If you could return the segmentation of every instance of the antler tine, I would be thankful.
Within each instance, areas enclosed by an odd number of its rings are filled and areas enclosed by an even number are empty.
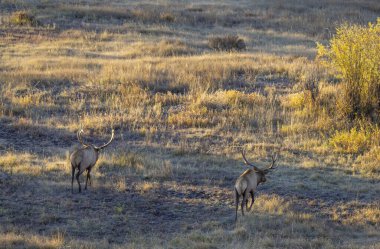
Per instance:
[[[255,171],[259,171],[261,172],[263,171],[256,166],[249,162],[248,161],[245,156],[245,151],[243,150],[242,149],[241,153],[244,161],[246,165],[252,166]]]
[[[242,150],[241,153],[244,161],[246,165],[252,166],[251,165],[248,161],[245,156],[245,150]]]
[[[272,161],[271,165],[265,170],[269,171],[268,170],[276,169],[278,167],[274,167],[276,161],[278,160],[279,152],[276,153],[271,155]]]
[[[107,143],[103,145],[98,147],[96,145],[95,148],[98,149],[102,149],[106,147],[113,141],[114,137],[114,129],[112,129],[112,134],[110,139]]]
[[[267,169],[274,169],[277,167],[274,167],[275,163],[276,162],[278,158],[278,154],[274,155],[271,155],[272,161],[271,166]]]
[[[82,137],[83,129],[81,129],[77,132],[77,136],[78,140],[81,144],[85,146],[89,146],[90,145],[84,142]]]

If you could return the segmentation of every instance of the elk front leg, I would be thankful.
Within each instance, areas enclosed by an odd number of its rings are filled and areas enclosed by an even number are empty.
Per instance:
[[[74,176],[75,172],[75,168],[72,164],[72,185],[71,183],[72,187],[72,194],[73,192],[73,188]]]
[[[244,215],[244,204],[246,204],[247,196],[247,194],[245,190],[243,194],[243,199],[241,205],[241,209],[243,217]]]

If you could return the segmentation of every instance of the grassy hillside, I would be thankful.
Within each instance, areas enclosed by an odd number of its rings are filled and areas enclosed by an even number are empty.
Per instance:
[[[323,63],[317,57],[317,42],[327,46],[341,25],[366,25],[380,17],[380,4],[376,0],[270,1],[203,1],[191,4],[184,1],[73,1],[42,0],[22,1],[2,0],[0,4],[0,248],[374,248],[380,248],[380,132],[377,118],[351,120],[339,114],[345,80],[334,68]],[[266,184],[259,185],[253,210],[234,223],[233,187],[236,179],[246,168],[239,152],[244,149],[251,160],[261,167],[269,165],[271,153],[280,149],[279,167],[269,175]],[[111,129],[115,128],[115,141],[103,151],[93,171],[93,185],[80,194],[71,194],[69,153],[79,146],[75,133],[81,126],[84,130],[86,141],[99,145],[109,138]]]

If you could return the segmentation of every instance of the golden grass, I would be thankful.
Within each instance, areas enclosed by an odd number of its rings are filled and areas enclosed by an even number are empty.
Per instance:
[[[31,234],[16,234],[11,232],[9,233],[5,233],[0,236],[0,244],[2,248],[41,248],[48,249],[59,248],[63,246],[65,240],[64,233],[58,232],[54,235],[50,236],[43,236]]]
[[[379,152],[380,150],[379,146],[372,146],[369,151],[365,153],[362,155],[358,156],[354,164],[354,169],[360,172],[367,174],[372,174],[377,175],[375,174],[379,172],[379,168],[378,166],[380,162]]]
[[[103,154],[100,155],[98,162],[99,168],[104,168],[112,170],[123,170],[127,169],[138,173],[147,178],[163,178],[163,179],[172,177],[174,173],[172,163],[168,160],[163,159],[154,157],[152,155],[140,153],[130,152],[118,152],[117,154],[113,154],[110,156]],[[122,179],[119,181],[123,181]]]
[[[365,225],[369,224],[373,225],[377,227],[380,225],[380,210],[378,206],[378,203],[374,203],[374,205],[368,206],[364,206],[356,205],[354,203],[350,205],[341,205],[333,209],[332,215],[332,219],[338,222],[345,224]]]
[[[198,3],[165,2],[104,3],[89,1],[75,5],[53,1],[18,1],[13,6],[29,9],[39,23],[39,27],[19,27],[8,24],[13,10],[8,0],[0,3],[4,15],[0,21],[0,118],[5,132],[0,131],[0,170],[12,175],[13,184],[38,182],[41,191],[48,195],[46,200],[29,190],[18,192],[17,201],[31,195],[49,207],[38,213],[38,222],[45,225],[46,235],[29,233],[18,223],[7,230],[1,223],[0,247],[14,248],[243,248],[376,248],[378,241],[379,208],[370,198],[374,196],[379,165],[378,131],[376,126],[356,131],[337,121],[335,102],[339,97],[341,84],[333,71],[322,71],[315,60],[315,40],[326,42],[338,24],[343,22],[366,23],[375,19],[379,9],[375,1],[327,1],[322,8],[313,1],[259,2],[209,1]],[[80,126],[96,135],[106,136],[113,126],[118,136],[114,143],[102,153],[93,173],[96,185],[82,195],[69,196],[70,174],[67,151],[74,143],[74,135]],[[262,162],[283,141],[279,168],[259,191],[253,210],[233,226],[232,188],[234,179],[243,171],[239,151],[244,148],[250,151],[250,159]],[[246,50],[239,53],[216,52],[207,47],[209,37],[237,35],[246,42]],[[6,205],[0,207],[6,226],[16,220]],[[368,193],[359,205],[348,197],[359,191]],[[58,212],[54,202],[57,198],[64,203]],[[53,228],[69,229],[64,233],[52,233]],[[317,78],[316,88],[308,89],[309,83]],[[319,92],[315,100],[312,96],[312,90]],[[349,198],[340,200],[334,193]],[[304,201],[298,196],[307,196],[310,200]],[[7,199],[4,204],[11,205],[13,200]],[[106,238],[93,237],[100,233]],[[20,211],[17,215],[29,218]]]
[[[17,174],[22,173],[30,175],[40,175],[42,172],[43,168],[41,166],[33,165],[32,167],[31,163],[36,164],[37,160],[37,157],[31,154],[25,153],[16,153],[8,152],[5,154],[0,156],[0,166],[4,171],[9,173],[12,174]]]
[[[290,211],[289,210],[289,203],[279,196],[275,195],[260,195],[260,197],[256,199],[253,208],[256,212],[261,212],[269,214],[280,215],[285,214]]]
[[[142,182],[136,186],[136,188],[139,192],[143,193],[153,190],[158,187],[158,184],[157,183],[144,181],[145,182]]]

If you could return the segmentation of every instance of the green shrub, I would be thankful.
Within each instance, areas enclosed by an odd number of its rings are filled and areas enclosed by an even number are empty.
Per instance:
[[[226,35],[228,36],[220,37],[215,37],[209,38],[208,43],[209,47],[216,50],[223,51],[231,51],[235,50],[236,51],[240,51],[246,49],[246,46],[244,40],[234,35]]]
[[[343,78],[343,90],[341,98],[338,98],[337,104],[337,108],[341,115],[352,120],[359,118],[369,118],[373,121],[379,121],[380,115],[380,44],[380,17],[375,24],[368,23],[368,27],[346,24],[338,28],[336,36],[330,41],[330,45],[328,48],[318,43],[318,58],[327,58],[328,64],[333,66],[339,73],[339,77]]]

